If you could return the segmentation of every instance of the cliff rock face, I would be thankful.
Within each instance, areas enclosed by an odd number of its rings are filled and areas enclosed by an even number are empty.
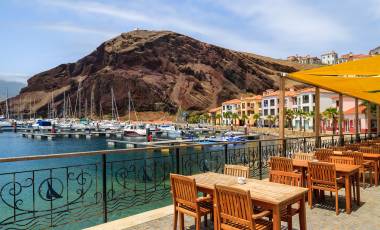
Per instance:
[[[130,91],[135,109],[139,111],[160,111],[175,112],[179,107],[184,110],[205,110],[216,106],[223,101],[237,97],[242,93],[251,92],[257,94],[269,88],[277,88],[276,75],[280,72],[294,72],[301,68],[295,64],[288,62],[230,50],[204,43],[184,35],[168,31],[152,31],[138,30],[122,34],[100,45],[95,51],[74,63],[63,64],[34,76],[28,80],[28,86],[22,89],[20,97],[33,97],[33,110],[37,110],[39,114],[46,114],[49,101],[54,97],[54,106],[60,114],[63,109],[64,91],[66,99],[70,98],[72,110],[79,109],[78,105],[81,104],[82,114],[85,109],[86,99],[89,109],[91,94],[93,95],[93,105],[94,111],[99,111],[101,106],[104,114],[111,112],[111,87],[114,92],[119,113],[123,115],[128,109],[128,91]],[[26,104],[24,110],[28,108]]]

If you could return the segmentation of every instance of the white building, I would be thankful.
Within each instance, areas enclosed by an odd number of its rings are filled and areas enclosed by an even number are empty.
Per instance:
[[[310,112],[315,111],[315,88],[308,88],[297,91],[297,92],[295,109],[304,111],[305,112]],[[327,109],[328,108],[332,106],[332,98],[334,95],[334,93],[321,89],[320,90],[320,111],[321,113]],[[311,129],[313,128],[314,120],[312,117],[311,119],[302,121],[302,127],[304,124],[306,129]],[[293,127],[301,128],[300,127],[301,123],[301,119],[297,116],[293,121]]]
[[[265,126],[269,124],[267,118],[269,115],[273,116],[277,116],[279,113],[279,91],[269,90],[267,90],[267,91],[263,93],[262,100],[262,112],[261,116],[262,124],[263,125]],[[295,92],[292,88],[290,91],[286,91],[285,94],[285,108],[288,108],[293,109],[295,102]]]
[[[322,64],[325,64],[330,65],[338,63],[338,54],[334,51],[332,51],[321,55],[321,60]]]
[[[240,107],[241,101],[238,99],[233,99],[222,103],[222,122],[224,125],[228,125],[233,124],[233,120],[232,117],[226,117],[226,113],[228,113],[231,115],[235,113],[238,114],[240,113]]]

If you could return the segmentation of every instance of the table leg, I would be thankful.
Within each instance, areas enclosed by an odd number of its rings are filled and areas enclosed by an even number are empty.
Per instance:
[[[360,204],[360,175],[358,171],[355,175],[356,183],[356,194],[357,198],[356,200],[358,207]]]
[[[306,217],[305,200],[305,196],[303,195],[301,200],[300,202],[299,219],[300,230],[305,230],[307,229],[306,222]]]
[[[213,222],[214,228],[215,230],[219,229],[218,216],[217,208],[216,203],[216,197],[214,193],[213,200],[213,206],[214,204],[213,210],[214,224]]]
[[[274,206],[273,213],[273,230],[280,230],[281,228],[281,219],[280,208],[281,207],[277,206],[275,208]]]
[[[346,213],[349,214],[351,213],[351,187],[350,178],[347,174],[345,177],[345,187],[346,203]],[[336,195],[338,195],[337,193]]]
[[[379,173],[378,172],[378,160],[376,160],[374,164],[375,174],[375,185],[378,186]]]

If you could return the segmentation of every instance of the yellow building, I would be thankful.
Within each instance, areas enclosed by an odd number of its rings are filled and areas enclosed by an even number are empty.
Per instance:
[[[216,108],[211,109],[208,111],[209,117],[210,115],[210,120],[211,124],[216,125],[221,125],[222,119],[222,107],[218,107]]]
[[[239,100],[241,101],[239,115],[242,120],[245,120],[242,118],[246,117],[249,118],[245,121],[247,125],[253,125],[255,121],[254,122],[253,114],[261,114],[261,106],[262,96],[260,95],[256,95],[252,96],[243,97]]]

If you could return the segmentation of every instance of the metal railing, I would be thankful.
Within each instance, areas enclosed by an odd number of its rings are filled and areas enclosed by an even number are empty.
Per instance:
[[[177,173],[187,175],[209,171],[222,172],[224,164],[242,164],[250,167],[252,177],[261,179],[267,175],[268,169],[267,163],[271,156],[287,156],[291,157],[293,153],[301,151],[309,152],[318,147],[330,147],[370,139],[376,135],[361,134],[357,137],[353,134],[347,134],[342,137],[331,135],[317,137],[308,137],[249,141],[229,143],[207,143],[115,150],[43,155],[7,158],[0,158],[0,223],[0,228],[35,229],[56,227],[71,223],[87,221],[82,227],[102,223],[138,212],[158,207],[171,202],[169,177],[170,173]],[[23,168],[18,171],[13,168]]]

